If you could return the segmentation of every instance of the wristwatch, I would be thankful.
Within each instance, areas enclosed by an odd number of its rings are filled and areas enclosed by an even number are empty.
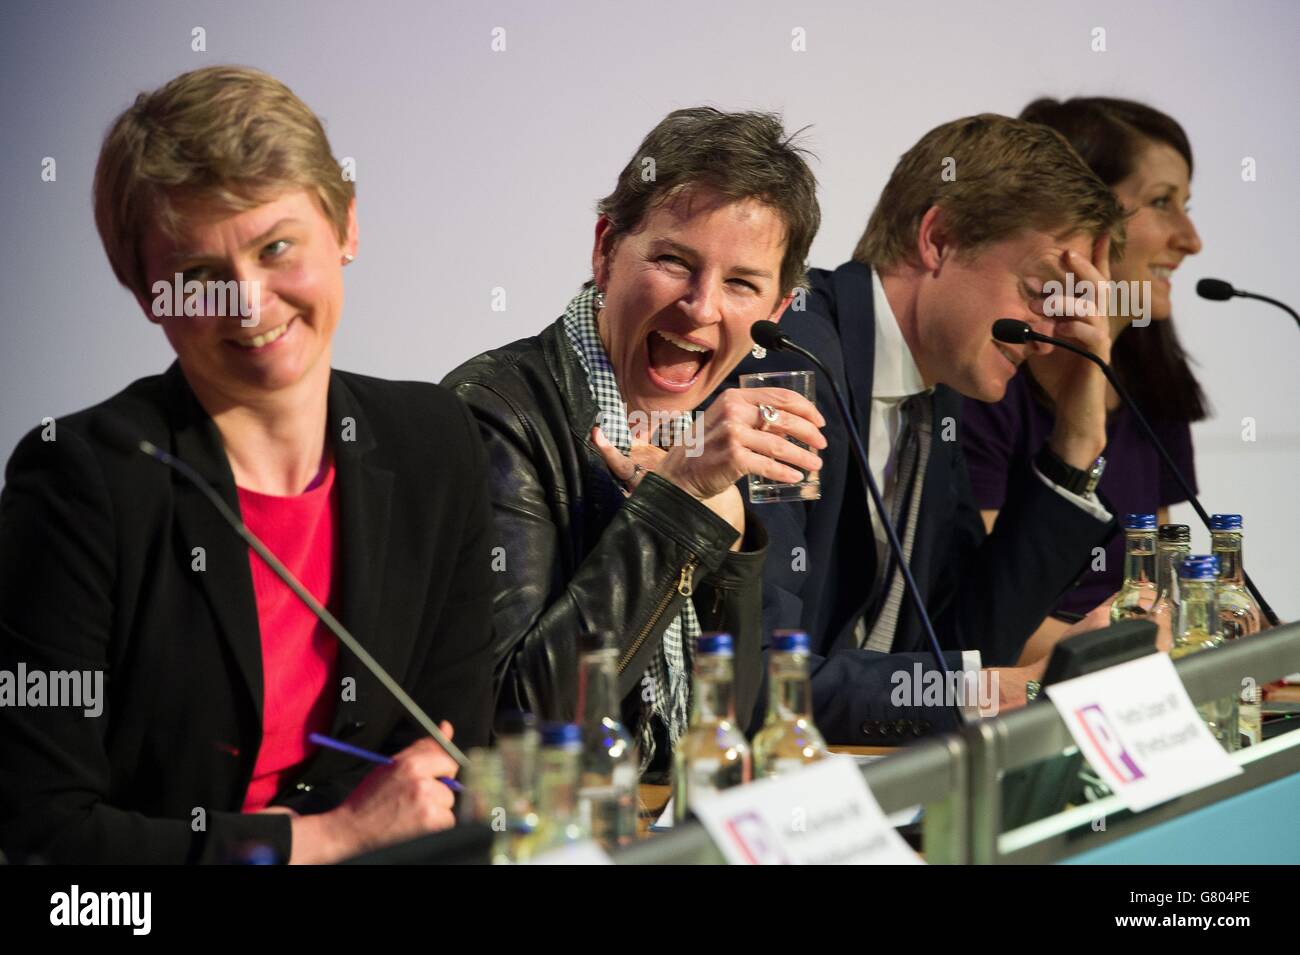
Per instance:
[[[1088,496],[1094,493],[1104,471],[1106,464],[1105,456],[1099,456],[1087,470],[1071,466],[1056,454],[1049,445],[1044,444],[1035,458],[1035,464],[1043,475],[1055,484],[1074,494]]]

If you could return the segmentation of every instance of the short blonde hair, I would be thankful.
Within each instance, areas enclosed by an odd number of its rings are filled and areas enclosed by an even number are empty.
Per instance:
[[[915,259],[920,222],[931,206],[939,205],[959,253],[972,254],[989,245],[1031,229],[1057,235],[1084,233],[1095,239],[1110,234],[1112,262],[1121,253],[1124,239],[1124,214],[1113,194],[1060,134],[1045,126],[994,114],[981,114],[946,123],[930,131],[900,158],[854,252],[854,260],[886,269]]]
[[[346,237],[349,207],[356,190],[353,181],[345,179],[333,155],[321,121],[285,84],[260,70],[236,66],[212,66],[184,73],[155,91],[142,93],[113,123],[105,137],[96,168],[93,191],[96,225],[116,278],[136,295],[148,294],[140,248],[146,229],[155,224],[174,237],[187,206],[210,203],[234,213],[258,206],[290,188],[312,190],[342,241]]]

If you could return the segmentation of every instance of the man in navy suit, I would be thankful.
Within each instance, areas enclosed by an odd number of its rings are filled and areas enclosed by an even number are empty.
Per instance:
[[[1054,431],[1033,465],[1037,478],[1003,508],[991,533],[986,534],[971,490],[958,436],[961,395],[996,402],[1032,347],[998,344],[989,332],[996,318],[1016,318],[1110,358],[1105,294],[1088,295],[1084,280],[1102,290],[1111,243],[1122,242],[1122,214],[1111,193],[1058,134],[1042,126],[985,114],[948,123],[928,133],[898,163],[851,261],[833,271],[811,270],[808,293],[782,316],[781,330],[827,362],[849,401],[877,480],[952,671],[1013,667],[1029,635],[1114,529],[1114,519],[1095,494],[1105,443],[1105,382],[1097,368],[1078,358],[1064,384]],[[801,628],[810,632],[815,719],[830,741],[845,743],[891,743],[956,725],[954,710],[920,694],[936,666],[921,622],[907,596],[854,460],[827,382],[819,372],[817,400],[828,420],[819,501],[764,508],[771,543],[765,573],[765,622],[769,628]],[[794,353],[782,352],[744,362],[736,374],[811,367]],[[1002,706],[1023,702],[1027,670],[1000,669]]]

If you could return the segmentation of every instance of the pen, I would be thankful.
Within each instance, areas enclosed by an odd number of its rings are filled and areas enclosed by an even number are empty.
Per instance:
[[[390,765],[394,762],[392,758],[346,743],[318,733],[311,733],[308,738],[312,743],[363,759],[377,764]],[[464,791],[464,787],[452,777],[439,776],[438,780],[454,792],[459,793]]]

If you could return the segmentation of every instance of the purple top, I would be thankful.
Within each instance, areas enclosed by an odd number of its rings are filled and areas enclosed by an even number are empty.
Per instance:
[[[976,501],[981,509],[1000,510],[1009,494],[1023,480],[1041,480],[1033,473],[1031,462],[1052,431],[1054,415],[1033,396],[1026,370],[1022,369],[1010,382],[1003,400],[993,405],[965,398],[961,431],[962,445]],[[1155,513],[1157,509],[1187,499],[1130,411],[1123,405],[1107,418],[1106,468],[1098,488],[1099,496],[1117,519],[1126,513]],[[1114,595],[1122,584],[1124,561],[1124,535],[1117,532],[1106,545],[1105,570],[1093,571],[1091,559],[1078,585],[1062,597],[1055,609],[1083,614]],[[1151,420],[1151,425],[1194,491],[1197,487],[1189,423]]]

